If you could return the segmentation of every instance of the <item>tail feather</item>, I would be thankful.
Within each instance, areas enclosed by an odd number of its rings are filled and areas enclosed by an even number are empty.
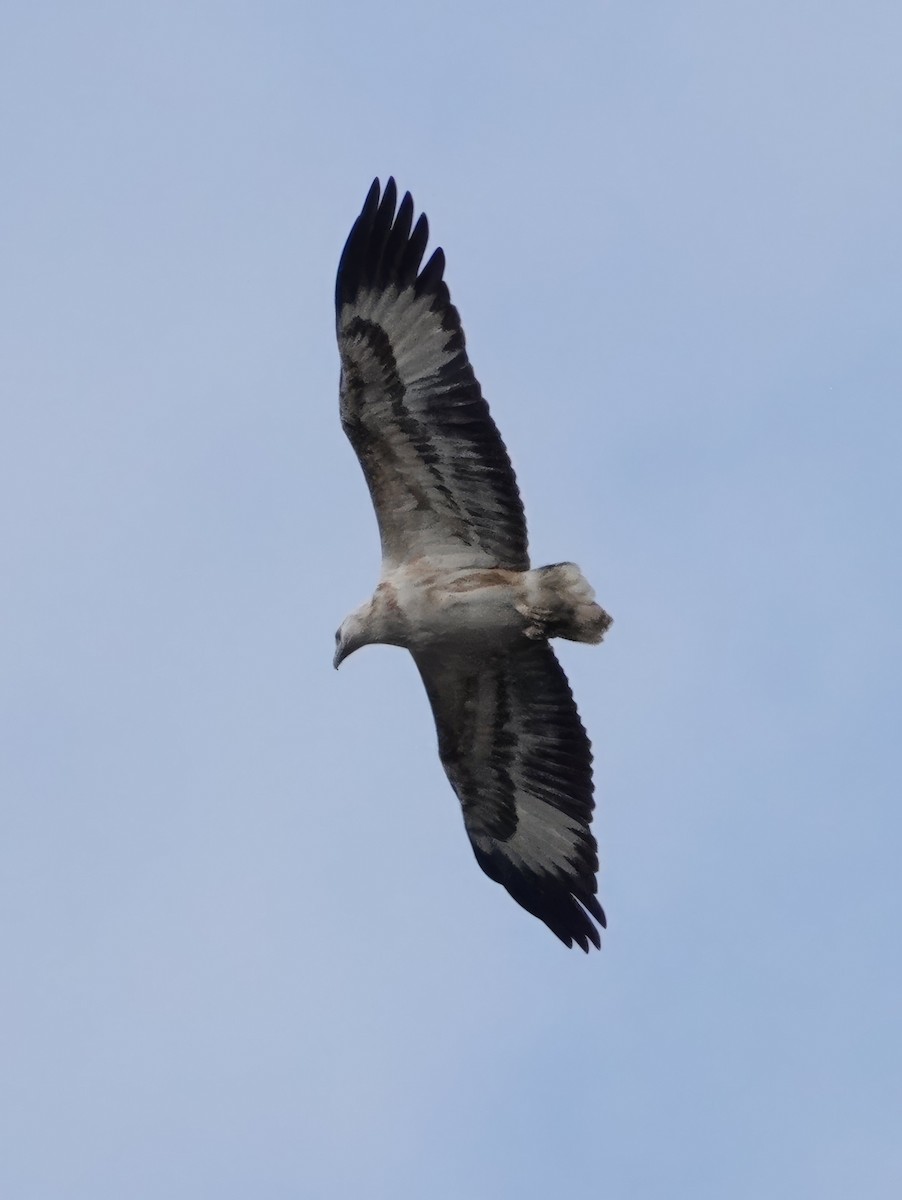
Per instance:
[[[594,591],[576,564],[565,562],[534,569],[527,574],[524,600],[517,608],[528,618],[527,636],[538,638],[562,637],[569,640],[594,644],[600,643],[613,619],[594,601]]]

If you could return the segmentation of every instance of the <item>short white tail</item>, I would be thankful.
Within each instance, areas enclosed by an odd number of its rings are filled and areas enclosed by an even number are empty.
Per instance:
[[[526,635],[535,638],[561,637],[569,640],[595,644],[601,642],[613,619],[594,601],[594,591],[575,563],[559,563],[531,570],[524,578],[524,596],[517,609],[528,619]]]

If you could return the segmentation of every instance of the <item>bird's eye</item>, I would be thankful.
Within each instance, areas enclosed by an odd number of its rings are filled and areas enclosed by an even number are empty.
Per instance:
[[[335,637],[336,645],[340,643],[341,637],[341,629],[339,628],[336,632]]]

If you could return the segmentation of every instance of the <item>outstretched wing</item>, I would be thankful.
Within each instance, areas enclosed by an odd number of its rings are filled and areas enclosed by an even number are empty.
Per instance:
[[[379,180],[375,180],[344,248],[336,281],[337,336],[341,360],[340,408],[342,424],[362,464],[378,519],[384,562],[391,568],[425,556],[449,566],[529,568],[524,512],[511,463],[468,359],[460,319],[443,279],[444,255],[438,248],[420,270],[429,230],[423,214],[412,228],[413,201],[407,192],[396,212],[396,185],[390,178],[380,199]]]
[[[600,934],[593,921],[604,927],[607,920],[596,896],[597,848],[589,827],[594,806],[591,749],[564,672],[548,642],[536,642],[494,657],[484,664],[443,654],[414,654],[434,712],[441,760],[462,806],[465,825],[480,867],[524,908],[544,922],[567,946],[600,947]]]

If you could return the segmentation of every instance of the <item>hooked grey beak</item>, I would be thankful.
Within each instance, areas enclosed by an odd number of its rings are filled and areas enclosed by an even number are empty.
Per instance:
[[[337,670],[344,659],[347,655],[347,649],[343,646],[339,646],[336,650],[333,660],[333,667]]]

